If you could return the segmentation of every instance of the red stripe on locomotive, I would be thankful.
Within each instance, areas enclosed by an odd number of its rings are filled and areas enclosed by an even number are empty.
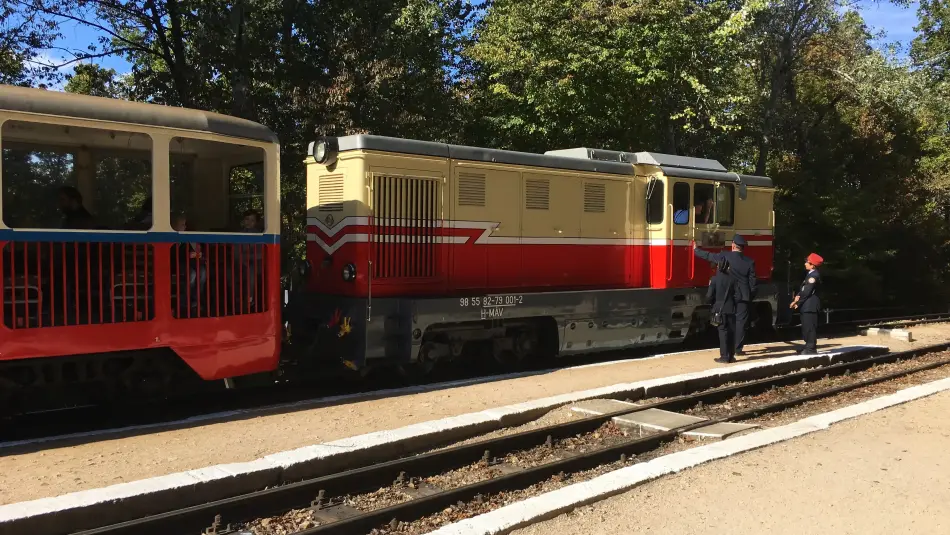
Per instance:
[[[307,254],[314,266],[314,276],[310,280],[310,290],[351,296],[366,295],[369,290],[367,275],[371,259],[378,268],[379,256],[412,258],[413,254],[423,255],[422,248],[431,247],[434,266],[432,277],[373,277],[373,296],[418,295],[439,295],[459,290],[518,291],[564,291],[590,289],[658,288],[706,286],[712,271],[708,263],[694,256],[691,242],[663,240],[604,240],[576,238],[491,238],[491,222],[442,222],[421,241],[409,226],[375,226],[354,217],[358,221],[353,224],[345,222],[326,230],[317,225],[308,225]],[[755,260],[758,278],[765,280],[772,278],[772,235],[741,234],[749,243],[745,253]],[[340,271],[348,264],[356,266],[356,282],[344,282]],[[724,250],[719,248],[704,248],[711,251]]]

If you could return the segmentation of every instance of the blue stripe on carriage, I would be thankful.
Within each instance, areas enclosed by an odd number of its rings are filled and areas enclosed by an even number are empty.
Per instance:
[[[179,243],[184,242],[238,244],[280,244],[280,235],[234,233],[224,234],[202,233],[152,232],[118,232],[70,231],[47,231],[0,229],[0,241],[25,242],[70,242],[113,243]]]

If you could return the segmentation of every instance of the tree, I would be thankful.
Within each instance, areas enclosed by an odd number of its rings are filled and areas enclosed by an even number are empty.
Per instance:
[[[114,69],[104,69],[97,64],[87,63],[74,66],[74,73],[66,76],[65,91],[73,93],[112,98],[121,98],[126,91],[116,79],[117,74]]]
[[[950,64],[950,2],[946,0],[921,0],[918,9],[919,24],[915,28],[919,35],[912,41],[911,56],[917,65],[925,68],[938,81],[947,81]]]
[[[814,35],[802,53],[795,75],[788,80],[780,135],[771,142],[770,170],[781,192],[777,205],[778,234],[783,236],[776,258],[791,257],[795,274],[799,258],[817,248],[829,262],[823,273],[831,303],[845,303],[849,306],[920,303],[924,295],[938,302],[945,293],[948,230],[933,211],[927,181],[918,171],[917,162],[926,154],[921,134],[922,118],[931,105],[927,78],[868,46],[871,37],[859,16],[851,11],[830,24],[828,29]],[[911,250],[917,262],[907,262]]]
[[[57,72],[53,67],[38,60],[42,50],[49,48],[58,36],[55,25],[48,20],[38,16],[35,12],[19,12],[17,0],[0,0],[0,83],[11,85],[23,85],[28,86],[43,82],[50,82],[56,80]]]
[[[479,65],[481,93],[477,98],[487,121],[487,136],[506,146],[534,150],[589,144],[629,150],[657,149],[674,153],[701,149],[718,133],[735,130],[741,96],[737,91],[737,82],[748,52],[745,32],[754,15],[764,4],[752,1],[735,6],[722,2],[698,3],[687,0],[668,0],[646,3],[602,3],[593,1],[539,0],[519,1],[499,0],[490,7],[477,32],[477,41],[467,53]]]

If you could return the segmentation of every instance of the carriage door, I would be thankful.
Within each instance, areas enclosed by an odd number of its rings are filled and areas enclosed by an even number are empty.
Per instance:
[[[686,286],[691,278],[690,271],[695,262],[691,244],[692,234],[692,224],[690,210],[691,205],[690,200],[691,193],[689,183],[682,181],[673,181],[671,199],[673,219],[670,231],[670,245],[672,265],[670,269],[670,276],[669,285],[673,287]]]

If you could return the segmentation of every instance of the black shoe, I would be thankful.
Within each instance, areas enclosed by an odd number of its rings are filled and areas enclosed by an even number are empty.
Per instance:
[[[725,359],[721,357],[714,359],[714,361],[719,363],[726,364],[732,363],[736,362],[734,358]]]
[[[748,354],[743,350],[739,349],[735,351],[735,356],[745,356]]]

